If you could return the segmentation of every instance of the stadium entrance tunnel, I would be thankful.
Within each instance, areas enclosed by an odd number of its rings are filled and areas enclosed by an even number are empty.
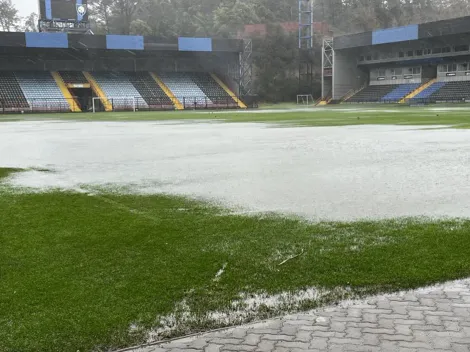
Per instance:
[[[95,96],[91,88],[71,88],[69,89],[76,102],[79,106],[82,112],[92,112],[93,110],[93,97]]]

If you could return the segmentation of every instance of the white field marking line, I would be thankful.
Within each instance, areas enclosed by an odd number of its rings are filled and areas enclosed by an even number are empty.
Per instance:
[[[291,260],[296,258],[300,256],[304,253],[304,252],[303,248],[300,254],[294,255],[286,259],[277,265],[280,266],[286,263]]]
[[[227,266],[227,263],[224,263],[221,269],[219,269],[219,270],[216,274],[213,280],[215,282],[219,281],[223,273],[224,273]]]
[[[88,194],[90,196],[95,197],[117,208],[117,209],[124,210],[132,214],[134,214],[142,217],[152,221],[153,222],[159,222],[160,220],[158,217],[150,215],[145,212],[137,210],[138,209],[133,209],[116,201],[110,199],[104,196],[94,193],[89,192],[88,190],[84,190],[82,189],[83,192]]]

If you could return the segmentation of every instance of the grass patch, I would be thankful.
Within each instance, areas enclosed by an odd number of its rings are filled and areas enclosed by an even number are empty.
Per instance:
[[[157,328],[163,317],[174,317],[177,325],[170,334],[180,334],[202,330],[225,324],[209,318],[208,312],[229,312],[237,308],[232,303],[240,299],[238,308],[244,308],[240,294],[275,294],[317,287],[324,287],[323,303],[340,298],[346,286],[353,292],[372,293],[413,288],[433,283],[470,276],[470,220],[405,219],[343,223],[313,223],[274,215],[266,216],[233,215],[221,208],[180,197],[106,194],[102,193],[92,195],[55,191],[35,194],[1,194],[0,202],[0,351],[102,351],[136,344],[145,340],[147,331]],[[278,309],[265,305],[249,316],[244,316],[246,320],[278,314]],[[319,303],[315,301],[293,302],[281,309],[307,309]],[[189,311],[194,319],[179,319]],[[0,175],[12,173],[2,170]]]
[[[17,168],[0,168],[0,182],[4,179],[10,176],[14,173],[20,172],[24,170],[22,170]]]
[[[376,104],[372,105],[356,105],[352,104],[324,107],[320,108],[298,109],[292,104],[276,104],[271,106],[265,106],[268,111],[262,109],[245,111],[236,110],[214,111],[196,111],[139,112],[135,113],[129,112],[95,113],[44,114],[30,115],[24,119],[53,120],[100,121],[157,121],[192,120],[204,121],[273,123],[286,126],[339,126],[362,125],[419,125],[430,126],[437,125],[454,126],[458,128],[469,128],[470,124],[469,114],[470,106],[465,105],[451,106],[410,107],[401,105]]]

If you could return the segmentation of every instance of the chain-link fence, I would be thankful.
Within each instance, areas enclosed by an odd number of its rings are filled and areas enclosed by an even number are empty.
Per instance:
[[[135,111],[148,111],[173,110],[183,108],[187,110],[212,109],[239,109],[242,101],[249,108],[258,108],[258,101],[256,96],[248,96],[240,98],[224,97],[178,97],[174,98],[162,97],[131,97],[101,98],[97,97],[91,98],[80,98],[80,97],[69,99],[64,98],[60,99],[28,99],[27,101],[23,99],[0,99],[0,114],[17,113],[55,113],[76,112]]]
[[[440,103],[466,103],[470,102],[470,96],[466,97],[458,97],[445,99],[439,98],[417,98],[405,99],[405,104],[412,106],[423,105],[435,104]]]
[[[342,104],[369,104],[373,103],[382,104],[398,104],[401,99],[354,99],[343,101]]]

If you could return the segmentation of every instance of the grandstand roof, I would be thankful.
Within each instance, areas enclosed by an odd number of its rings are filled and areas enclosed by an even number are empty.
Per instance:
[[[83,50],[94,49],[144,51],[161,51],[204,52],[240,52],[244,49],[242,40],[236,39],[199,38],[185,37],[180,37],[173,39],[164,39],[155,37],[123,35],[92,35],[60,33],[12,32],[0,32],[0,47],[35,48],[43,48],[70,49]]]
[[[334,49],[343,49],[367,46],[394,43],[433,38],[437,37],[470,33],[470,16],[464,17],[406,26],[383,29],[372,31],[335,37],[334,40]]]

